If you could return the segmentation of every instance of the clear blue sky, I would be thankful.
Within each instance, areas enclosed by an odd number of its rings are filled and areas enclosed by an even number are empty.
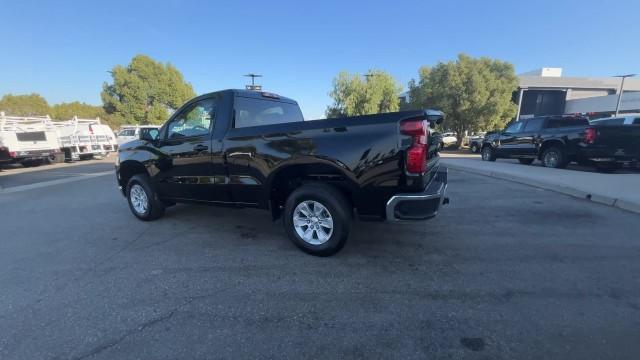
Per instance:
[[[226,88],[242,88],[248,80],[241,76],[251,71],[265,75],[260,81],[266,89],[298,99],[307,118],[321,117],[330,101],[328,95],[333,77],[342,70],[364,74],[370,67],[391,72],[404,85],[416,75],[418,67],[452,59],[461,51],[474,56],[489,56],[513,62],[518,73],[546,66],[563,67],[566,76],[607,76],[620,73],[640,72],[640,0],[598,1],[361,1],[232,1],[27,1],[3,1],[0,24],[0,95],[39,92],[52,104],[77,100],[100,105],[99,93],[103,82],[109,80],[108,70],[117,64],[126,64],[135,54],[147,54],[157,60],[174,64],[199,94]]]

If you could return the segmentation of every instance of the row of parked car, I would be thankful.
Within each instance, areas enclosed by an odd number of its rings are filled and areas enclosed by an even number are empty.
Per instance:
[[[470,140],[470,149],[474,152],[481,152],[483,161],[494,161],[499,158],[518,159],[521,164],[530,164],[539,159],[545,167],[562,168],[573,162],[583,165],[593,166],[600,171],[611,172],[626,164],[636,168],[640,160],[640,114],[626,114],[622,116],[590,120],[585,116],[565,115],[536,117],[513,122],[501,131],[487,133],[483,137]]]
[[[46,116],[23,117],[7,116],[0,112],[0,164],[19,163],[26,167],[55,162],[83,160],[93,158],[101,158],[112,152],[117,151],[120,144],[138,138],[141,127],[137,126],[124,126],[118,133],[121,137],[114,133],[108,125],[104,124],[98,119],[80,119],[74,116],[71,120],[61,121],[55,121]]]

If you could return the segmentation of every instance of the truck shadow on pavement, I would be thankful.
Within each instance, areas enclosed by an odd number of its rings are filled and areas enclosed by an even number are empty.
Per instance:
[[[262,247],[266,249],[289,250],[299,252],[299,256],[309,256],[298,250],[288,238],[283,228],[282,219],[272,221],[269,212],[255,209],[235,209],[183,204],[179,204],[167,209],[165,216],[157,222],[164,227],[188,229],[190,234],[206,237],[212,241],[212,245],[225,247]],[[383,222],[366,222],[355,220],[352,225],[350,236],[344,248],[332,257],[357,257],[413,256],[444,252],[428,239],[441,237],[436,227],[431,226],[427,234],[427,224],[434,224],[438,219],[428,221],[414,224],[391,224]]]

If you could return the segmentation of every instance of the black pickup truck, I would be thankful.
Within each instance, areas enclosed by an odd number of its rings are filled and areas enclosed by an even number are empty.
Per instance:
[[[514,158],[525,164],[530,164],[537,159],[541,161],[545,167],[564,168],[570,161],[585,165],[594,165],[599,171],[613,171],[624,163],[637,163],[640,159],[640,125],[617,125],[591,124],[586,117],[569,115],[530,118],[514,122],[503,130],[484,137],[482,148],[482,159],[486,161],[494,161],[498,158]]]
[[[121,145],[116,166],[117,181],[134,215],[143,220],[152,220],[160,217],[166,207],[181,202],[209,204],[238,207],[252,207],[270,210],[274,220],[283,216],[285,230],[291,240],[303,250],[314,255],[327,256],[340,250],[348,237],[352,215],[367,220],[384,220],[393,222],[426,220],[436,215],[441,205],[446,202],[447,169],[439,164],[437,143],[430,141],[431,128],[442,121],[443,113],[433,110],[411,111],[332,119],[305,121],[297,103],[290,99],[270,93],[241,90],[227,90],[199,96],[187,102],[159,129],[141,133],[141,139]]]

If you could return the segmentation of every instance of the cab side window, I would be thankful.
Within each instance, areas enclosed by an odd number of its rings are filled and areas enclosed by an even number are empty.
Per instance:
[[[168,124],[167,131],[167,139],[175,139],[207,135],[212,131],[215,119],[216,107],[216,100],[212,98],[199,101],[192,104],[188,107],[184,109]]]
[[[518,133],[522,131],[522,129],[524,122],[522,121],[517,121],[512,124],[505,129],[505,132],[510,133]]]
[[[544,118],[534,118],[529,120],[528,120],[524,128],[524,132],[536,132],[542,129],[543,121],[544,123]]]

